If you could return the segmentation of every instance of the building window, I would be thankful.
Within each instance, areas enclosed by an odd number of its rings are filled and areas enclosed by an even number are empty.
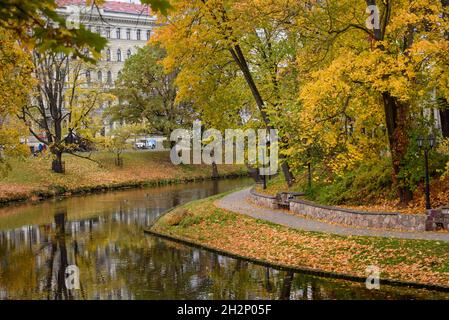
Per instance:
[[[131,54],[131,49],[128,49],[127,52],[127,58],[130,58],[132,53]]]
[[[122,61],[121,51],[119,48],[117,51],[117,61],[120,62]]]
[[[96,29],[96,33],[100,34],[101,36],[101,26],[97,26]]]
[[[107,38],[111,38],[111,28],[110,27],[106,27],[106,36]]]
[[[138,28],[136,34],[137,40],[141,40],[141,30],[139,29]]]
[[[126,32],[126,36],[127,40],[131,40],[131,29],[128,28]]]
[[[147,39],[145,40],[150,40],[151,34],[151,30],[147,30],[146,33],[146,37]]]
[[[121,38],[121,28],[117,28],[116,31],[116,38],[119,39]]]
[[[107,74],[107,82],[109,85],[112,84],[112,75],[111,71],[108,71]]]
[[[87,70],[86,73],[86,81],[89,86],[91,83],[91,74],[89,70]]]
[[[106,51],[106,59],[107,61],[111,61],[111,50],[108,48]]]
[[[92,26],[91,25],[87,25],[86,28],[89,32],[90,31],[92,30]]]
[[[97,78],[99,83],[101,83],[103,79],[102,78],[102,73],[103,72],[99,71],[97,73]]]

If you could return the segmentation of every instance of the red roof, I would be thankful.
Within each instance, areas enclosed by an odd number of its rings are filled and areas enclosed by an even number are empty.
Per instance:
[[[149,6],[140,4],[122,2],[114,1],[107,1],[100,7],[106,11],[123,13],[136,14],[143,15],[141,14],[149,15]],[[60,7],[71,5],[86,5],[86,0],[56,0],[57,5]]]

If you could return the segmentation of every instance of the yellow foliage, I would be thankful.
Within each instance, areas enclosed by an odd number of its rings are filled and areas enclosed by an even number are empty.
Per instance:
[[[20,143],[20,137],[27,132],[25,127],[18,122],[15,115],[28,100],[31,87],[34,84],[31,75],[32,65],[30,55],[24,48],[20,46],[9,31],[0,28],[0,91],[1,95],[0,104],[0,143],[1,147],[0,156],[0,171],[2,175],[7,174],[8,165],[7,158],[26,155],[27,147]]]

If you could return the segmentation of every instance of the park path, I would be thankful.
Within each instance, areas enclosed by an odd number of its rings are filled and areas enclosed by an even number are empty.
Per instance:
[[[249,201],[250,192],[250,188],[232,193],[217,201],[216,205],[221,208],[238,213],[247,215],[254,218],[268,221],[285,226],[301,230],[321,232],[343,235],[365,236],[384,237],[389,237],[407,239],[434,240],[441,241],[445,241],[449,242],[449,233],[425,232],[409,232],[381,230],[360,228],[356,228],[347,226],[336,225],[309,219],[303,218],[299,216],[287,213],[282,210],[265,208],[257,206]]]

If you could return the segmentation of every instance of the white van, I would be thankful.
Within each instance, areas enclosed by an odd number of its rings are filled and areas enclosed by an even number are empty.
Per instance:
[[[152,150],[156,149],[157,143],[155,139],[142,139],[135,143],[135,148],[138,149],[148,149]]]

